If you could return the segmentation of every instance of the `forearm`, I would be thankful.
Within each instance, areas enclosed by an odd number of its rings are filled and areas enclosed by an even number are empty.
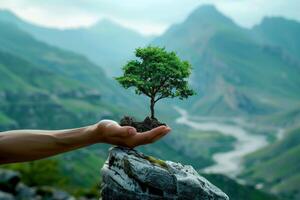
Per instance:
[[[73,129],[54,131],[32,130],[11,131],[0,133],[0,163],[20,162],[34,160],[43,158],[87,146],[95,143],[95,139],[92,138],[90,131],[90,127],[85,127],[81,128]]]
[[[33,130],[22,130],[16,131],[0,132],[0,164],[6,163],[30,161],[43,158],[91,145],[97,143],[105,143],[133,148],[137,146],[154,142],[168,133],[171,129],[165,126],[158,127],[149,131],[142,133],[137,133],[133,127],[125,126],[121,127],[117,122],[109,120],[103,120],[90,126],[74,129],[53,131]]]

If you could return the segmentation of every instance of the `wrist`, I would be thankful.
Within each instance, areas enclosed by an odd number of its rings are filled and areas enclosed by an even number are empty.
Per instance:
[[[91,144],[102,143],[104,139],[103,138],[103,133],[104,125],[100,123],[96,123],[98,124],[95,124],[88,126],[85,128],[85,132],[87,136],[89,141]]]

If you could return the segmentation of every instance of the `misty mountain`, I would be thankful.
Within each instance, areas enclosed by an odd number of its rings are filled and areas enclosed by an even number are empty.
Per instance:
[[[103,68],[109,76],[114,76],[120,74],[120,69],[126,62],[129,58],[133,56],[133,51],[135,48],[144,46],[153,38],[151,37],[144,36],[130,29],[124,27],[114,22],[107,19],[103,19],[91,27],[83,28],[66,29],[62,30],[58,29],[41,27],[22,20],[9,11],[3,9],[0,13],[0,21],[12,23],[16,25],[21,29],[29,33],[37,39],[52,45],[71,51],[82,54],[95,63],[103,67]]]
[[[273,17],[264,19],[260,24],[251,29],[246,29],[239,26],[212,6],[202,6],[195,10],[184,22],[174,25],[164,34],[152,43],[164,46],[168,49],[176,51],[181,56],[192,63],[194,69],[191,83],[196,89],[200,97],[192,99],[186,108],[197,114],[217,116],[246,116],[255,119],[256,124],[262,123],[273,126],[292,127],[299,123],[300,78],[299,47],[299,31],[300,23],[282,18]],[[264,190],[279,195],[284,199],[299,199],[299,177],[298,173],[299,169],[299,148],[298,141],[299,129],[288,130],[284,138],[246,158],[244,176],[254,184],[261,183]]]
[[[300,83],[300,64],[289,58],[293,55],[286,56],[284,47],[279,47],[272,44],[263,42],[255,37],[253,33],[257,28],[253,30],[245,29],[237,25],[230,19],[222,14],[214,6],[201,6],[195,10],[184,22],[174,25],[161,36],[155,39],[153,44],[164,46],[168,49],[176,51],[181,57],[191,62],[194,69],[191,81],[192,85],[197,89],[198,97],[193,99],[193,106],[189,106],[194,113],[209,115],[266,115],[296,104],[299,100],[300,89],[298,86]],[[296,36],[292,40],[299,40]],[[264,23],[260,26],[265,27]]]
[[[285,51],[285,55],[298,60],[300,63],[300,42],[299,38],[300,32],[300,23],[294,20],[290,20],[280,17],[265,17],[261,23],[253,28],[253,33],[261,43],[269,44],[275,46],[279,47]]]
[[[18,29],[16,26],[0,22],[0,65],[1,77],[0,82],[1,104],[1,123],[2,129],[7,129],[12,125],[16,128],[20,127],[25,128],[53,128],[72,127],[85,124],[85,123],[98,120],[103,115],[107,115],[116,116],[117,112],[104,107],[105,101],[114,99],[114,94],[118,89],[99,67],[93,64],[83,57],[73,53],[61,50],[43,43],[36,40],[28,34]],[[86,110],[77,111],[81,106],[86,108]],[[85,120],[80,119],[85,115],[90,116]],[[113,101],[118,106],[118,100]],[[66,118],[62,122],[61,117]]]

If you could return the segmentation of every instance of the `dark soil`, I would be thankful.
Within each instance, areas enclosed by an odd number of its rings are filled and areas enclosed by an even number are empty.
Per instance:
[[[130,126],[135,127],[138,132],[143,132],[151,130],[154,128],[164,125],[167,125],[164,123],[159,122],[156,118],[152,119],[149,117],[147,117],[143,120],[145,121],[140,122],[136,121],[133,117],[128,116],[124,116],[120,121],[120,125],[123,126]]]

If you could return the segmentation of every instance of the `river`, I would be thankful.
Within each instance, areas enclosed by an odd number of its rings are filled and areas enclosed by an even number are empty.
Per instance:
[[[181,116],[175,121],[179,124],[183,124],[197,130],[208,131],[217,131],[223,134],[235,137],[236,139],[233,150],[226,152],[215,153],[213,156],[213,160],[215,161],[215,164],[204,169],[203,168],[203,172],[208,173],[219,173],[224,174],[230,177],[236,177],[241,171],[243,169],[242,162],[243,157],[248,154],[264,147],[268,144],[266,137],[262,135],[256,135],[250,133],[241,126],[233,124],[229,124],[223,123],[219,121],[209,119],[207,120],[201,118],[201,120],[197,119],[197,117],[191,116],[183,109],[176,107],[175,109],[179,112]]]

